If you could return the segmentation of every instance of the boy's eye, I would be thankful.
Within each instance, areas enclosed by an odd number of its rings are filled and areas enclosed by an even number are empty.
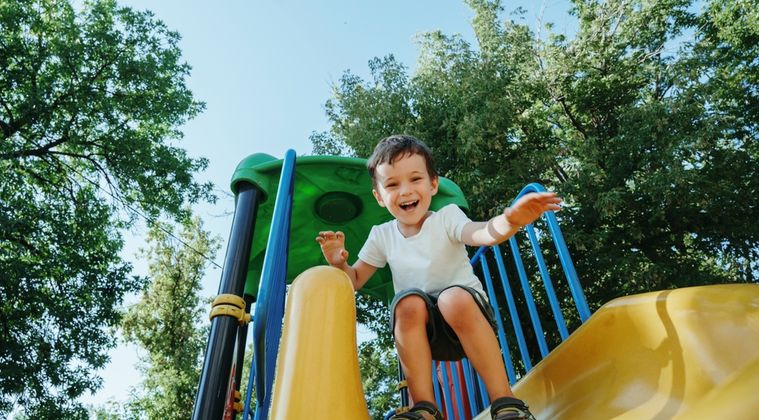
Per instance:
[[[385,185],[385,188],[392,188],[397,186],[398,185],[394,183],[390,183],[390,184]]]

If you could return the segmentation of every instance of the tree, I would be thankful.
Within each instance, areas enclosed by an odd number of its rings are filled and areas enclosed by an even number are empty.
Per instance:
[[[112,331],[120,322],[118,308],[126,294],[141,290],[145,280],[130,276],[130,265],[117,256],[122,247],[121,230],[130,226],[139,215],[153,220],[161,215],[178,218],[188,217],[187,204],[212,198],[210,186],[197,183],[192,174],[206,167],[206,160],[191,158],[174,144],[182,137],[177,127],[203,110],[184,83],[191,67],[181,61],[178,34],[169,30],[149,12],[136,12],[108,0],[87,1],[79,10],[63,0],[36,1],[17,0],[0,3],[0,211],[0,372],[0,417],[17,405],[31,418],[84,418],[87,412],[76,400],[82,393],[95,391],[102,382],[95,372],[107,364],[107,351],[116,344]]]
[[[389,409],[400,407],[400,395],[396,388],[398,381],[398,371],[396,355],[394,348],[383,344],[378,340],[370,340],[361,344],[358,348],[361,371],[361,378],[371,417],[376,420],[382,420]]]
[[[528,182],[539,182],[560,193],[567,203],[561,213],[562,228],[592,309],[615,297],[651,290],[715,283],[758,281],[759,228],[754,221],[759,215],[758,95],[759,31],[755,1],[717,0],[707,2],[699,12],[689,0],[646,1],[574,0],[572,13],[580,25],[574,36],[551,34],[545,39],[538,38],[524,25],[499,17],[504,13],[499,1],[468,0],[476,15],[472,21],[477,43],[474,47],[460,37],[433,32],[422,35],[420,64],[413,76],[391,56],[370,60],[371,79],[366,81],[346,71],[325,107],[332,129],[312,136],[315,152],[345,150],[366,158],[379,138],[401,131],[417,135],[431,146],[440,173],[458,183],[469,198],[472,218],[483,219],[493,215]]]
[[[579,33],[571,42],[556,38],[547,49],[545,74],[556,109],[557,139],[565,151],[562,156],[566,165],[576,168],[561,188],[573,198],[577,210],[568,213],[578,270],[584,273],[596,305],[618,295],[693,285],[757,280],[756,262],[759,232],[750,220],[757,215],[756,195],[759,182],[757,155],[749,152],[757,140],[757,113],[746,121],[745,110],[722,108],[721,104],[752,97],[743,95],[757,89],[756,77],[725,80],[720,73],[741,61],[756,61],[757,47],[714,35],[714,9],[740,7],[741,1],[710,1],[700,14],[693,13],[690,1],[634,2],[575,2],[580,25]],[[725,48],[733,51],[734,62],[723,59],[703,60]],[[755,21],[740,21],[746,34],[756,34],[759,27]],[[731,90],[713,90],[712,85],[729,85]]]
[[[127,405],[137,418],[164,419],[185,419],[191,417],[197,385],[199,381],[203,350],[207,339],[208,329],[203,319],[209,307],[200,305],[201,280],[209,260],[213,258],[218,248],[219,240],[211,238],[208,232],[203,231],[201,221],[196,218],[184,224],[177,240],[173,235],[169,226],[158,224],[151,228],[147,238],[151,248],[143,254],[149,262],[151,283],[144,292],[139,302],[130,307],[124,317],[122,326],[125,340],[139,345],[147,353],[140,363],[144,379],[141,390],[135,392]]]
[[[375,337],[359,345],[358,354],[362,384],[370,413],[373,419],[383,419],[386,412],[391,408],[400,408],[400,395],[396,388],[398,381],[398,364],[395,354],[392,336],[388,326],[390,322],[389,315],[386,305],[378,300],[361,294],[356,295],[357,317],[357,323],[362,324],[374,333]]]

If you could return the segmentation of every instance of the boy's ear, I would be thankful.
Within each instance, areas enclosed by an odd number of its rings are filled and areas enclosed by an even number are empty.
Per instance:
[[[373,196],[374,196],[380,206],[384,208],[385,206],[385,205],[380,194],[378,193],[376,189],[372,189]]]
[[[432,189],[431,195],[433,196],[437,194],[439,185],[439,177],[435,176],[431,181]]]

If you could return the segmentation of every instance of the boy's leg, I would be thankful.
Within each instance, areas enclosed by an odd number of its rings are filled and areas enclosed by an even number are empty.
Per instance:
[[[420,296],[416,294],[409,294],[396,302],[394,308],[394,330],[395,342],[401,364],[408,384],[408,389],[413,402],[426,401],[435,402],[432,385],[431,366],[432,362],[430,347],[427,335],[427,324],[429,317],[427,302]]]
[[[438,298],[437,305],[444,319],[457,335],[466,355],[483,380],[491,401],[501,397],[514,397],[508,382],[503,360],[497,340],[491,325],[483,314],[473,296],[466,290],[460,287],[451,287],[442,291]]]

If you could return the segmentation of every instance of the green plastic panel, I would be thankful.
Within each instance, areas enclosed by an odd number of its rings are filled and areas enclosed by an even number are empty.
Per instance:
[[[287,276],[288,284],[304,270],[317,265],[327,265],[315,240],[320,230],[344,231],[350,263],[354,261],[372,226],[393,219],[388,211],[378,205],[373,195],[365,159],[333,156],[304,156],[296,158],[296,167]],[[258,291],[265,251],[269,235],[277,188],[283,161],[265,154],[254,154],[242,160],[235,171],[231,183],[231,189],[236,195],[238,182],[248,182],[258,187],[264,195],[258,210],[245,289],[245,293],[255,297]],[[394,295],[389,268],[385,267],[377,272],[360,291],[388,303]],[[468,206],[461,190],[454,182],[441,177],[438,195],[433,197],[431,208],[435,210],[453,202],[466,211]]]

